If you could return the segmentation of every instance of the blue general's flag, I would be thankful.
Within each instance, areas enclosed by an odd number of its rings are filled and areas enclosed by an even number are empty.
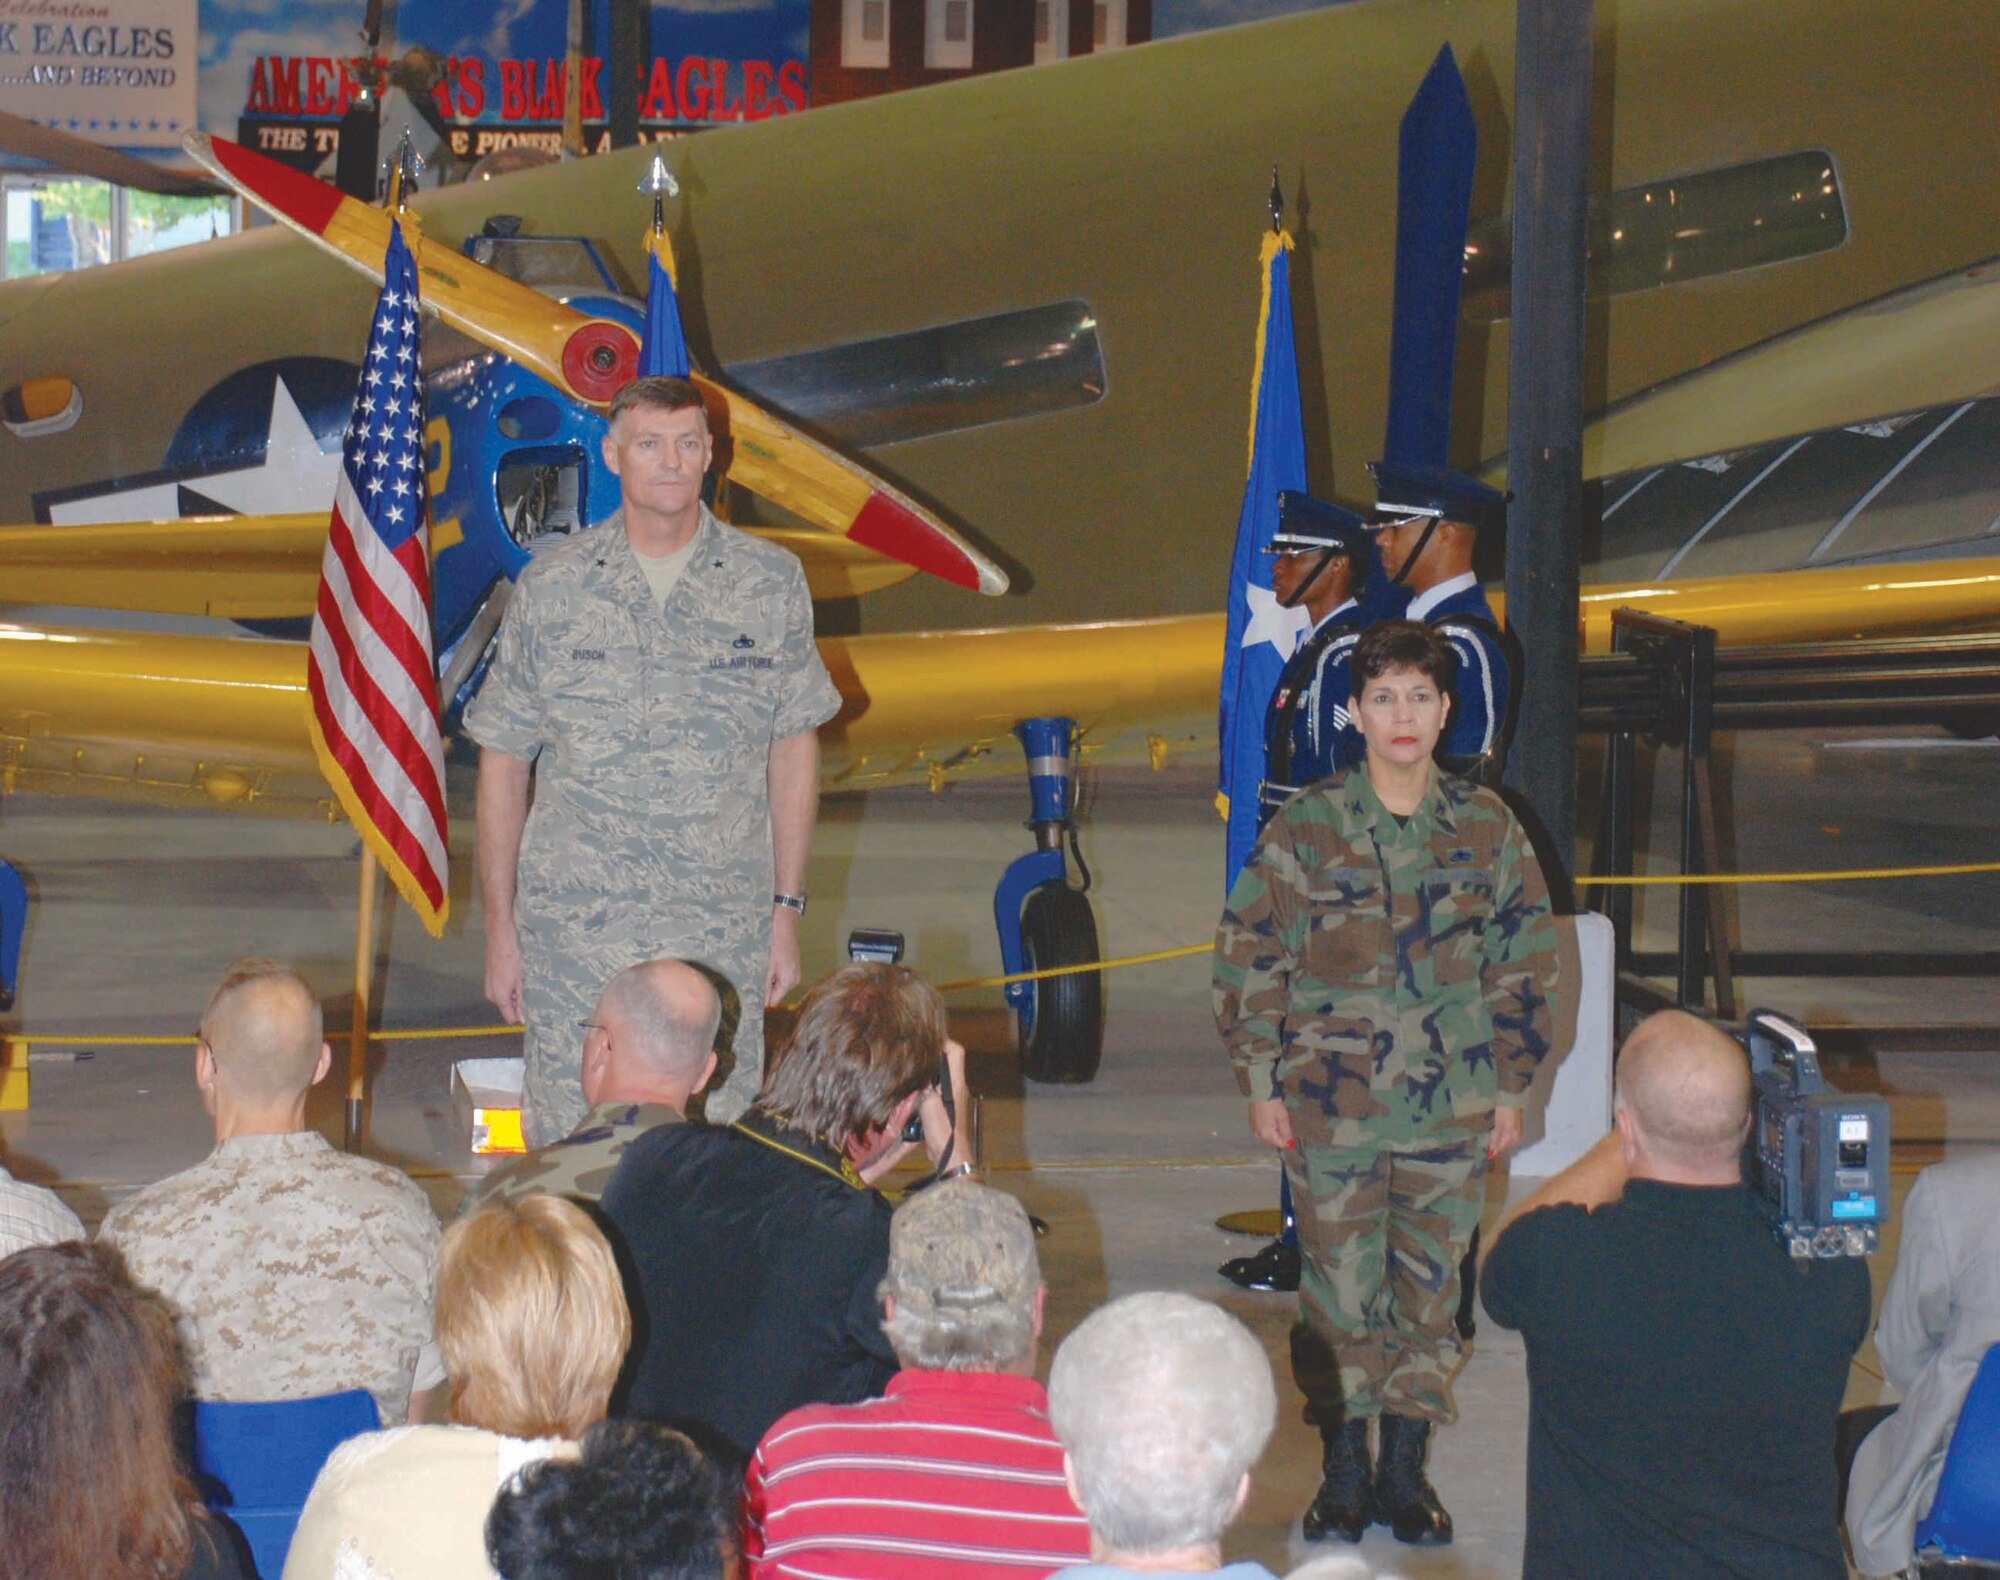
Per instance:
[[[671,375],[685,377],[690,371],[689,355],[678,310],[671,245],[663,231],[649,237],[649,272],[646,316],[639,366],[639,376]]]
[[[1281,609],[1271,588],[1271,558],[1265,551],[1278,529],[1277,493],[1306,487],[1305,452],[1288,274],[1289,235],[1277,230],[1265,235],[1260,256],[1263,294],[1253,386],[1248,473],[1231,567],[1219,707],[1220,773],[1218,805],[1227,819],[1226,890],[1247,858],[1258,828],[1259,788],[1264,772],[1265,715],[1280,672],[1307,623],[1302,611]]]

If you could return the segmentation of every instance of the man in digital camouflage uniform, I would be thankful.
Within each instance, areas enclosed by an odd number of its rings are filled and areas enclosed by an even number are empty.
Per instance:
[[[1354,714],[1368,747],[1364,765],[1292,797],[1266,826],[1232,890],[1217,933],[1214,990],[1216,1016],[1259,1137],[1285,1150],[1306,1256],[1292,1346],[1295,1377],[1325,1442],[1324,1482],[1304,1520],[1309,1541],[1335,1534],[1354,1542],[1378,1518],[1403,1542],[1449,1542],[1452,1524],[1422,1468],[1431,1425],[1456,1419],[1450,1388],[1464,1348],[1453,1327],[1461,1258],[1480,1214],[1486,1160],[1520,1139],[1520,1106],[1549,1043],[1557,938],[1541,871],[1520,826],[1494,793],[1438,770],[1430,759],[1449,711],[1450,651],[1433,630],[1411,621],[1372,626],[1353,653]],[[1371,1467],[1368,1420],[1381,1416],[1381,1471]]]
[[[590,1110],[572,1134],[488,1174],[463,1200],[458,1214],[537,1192],[561,1195],[587,1206],[597,1204],[620,1157],[635,1139],[659,1125],[682,1123],[691,1096],[700,1091],[718,1063],[714,1049],[722,1005],[713,986],[699,971],[681,961],[657,960],[627,968],[608,982],[582,1033],[581,1085]]]
[[[331,1065],[318,998],[297,974],[273,960],[247,959],[233,963],[202,1012],[193,1074],[213,1123],[216,1145],[207,1158],[136,1193],[107,1215],[97,1238],[120,1251],[138,1283],[163,1296],[174,1312],[189,1354],[191,1390],[197,1398],[244,1401],[300,1399],[358,1387],[373,1393],[384,1427],[423,1417],[426,1394],[446,1377],[431,1336],[439,1227],[422,1189],[396,1168],[334,1150],[305,1120],[306,1096]]]
[[[602,987],[621,968],[671,955],[708,967],[726,981],[727,1080],[705,1100],[708,1119],[727,1122],[747,1107],[762,1080],[764,1007],[797,983],[807,857],[817,803],[818,729],[841,703],[814,645],[810,596],[797,558],[716,520],[699,496],[714,451],[699,393],[686,379],[635,379],[612,402],[603,456],[620,481],[622,507],[601,525],[539,552],[514,589],[492,668],[465,720],[482,749],[477,800],[478,861],[486,929],[486,994],[503,1014],[527,1022],[524,1130],[531,1147],[568,1135],[585,1114],[576,1037]]]

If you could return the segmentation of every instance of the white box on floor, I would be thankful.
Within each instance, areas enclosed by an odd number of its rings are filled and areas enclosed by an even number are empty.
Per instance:
[[[468,1058],[452,1064],[451,1093],[454,1110],[469,1137],[470,1151],[479,1155],[526,1152],[521,1117],[525,1062],[522,1057]]]

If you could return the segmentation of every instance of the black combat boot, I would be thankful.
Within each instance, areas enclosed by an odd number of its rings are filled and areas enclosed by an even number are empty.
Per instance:
[[[1419,1545],[1446,1545],[1452,1541],[1453,1523],[1423,1471],[1431,1422],[1385,1413],[1380,1418],[1380,1464],[1374,1482],[1375,1519],[1388,1525],[1397,1541]]]
[[[1337,1424],[1320,1427],[1323,1443],[1322,1484],[1302,1519],[1303,1535],[1307,1542],[1320,1542],[1334,1536],[1348,1543],[1358,1543],[1376,1515],[1369,1437],[1369,1421],[1367,1417],[1349,1418]]]
[[[1298,1245],[1280,1238],[1270,1242],[1254,1255],[1232,1259],[1217,1269],[1220,1275],[1242,1288],[1278,1292],[1296,1292],[1299,1287],[1301,1272],[1301,1255]]]

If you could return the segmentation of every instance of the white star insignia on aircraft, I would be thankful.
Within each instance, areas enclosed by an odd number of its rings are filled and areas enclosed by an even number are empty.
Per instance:
[[[306,422],[283,378],[274,381],[263,461],[254,465],[164,482],[155,482],[66,501],[50,508],[49,519],[56,524],[171,519],[181,516],[180,490],[184,486],[225,509],[247,515],[326,509],[334,494],[342,462],[338,433],[325,448]]]

